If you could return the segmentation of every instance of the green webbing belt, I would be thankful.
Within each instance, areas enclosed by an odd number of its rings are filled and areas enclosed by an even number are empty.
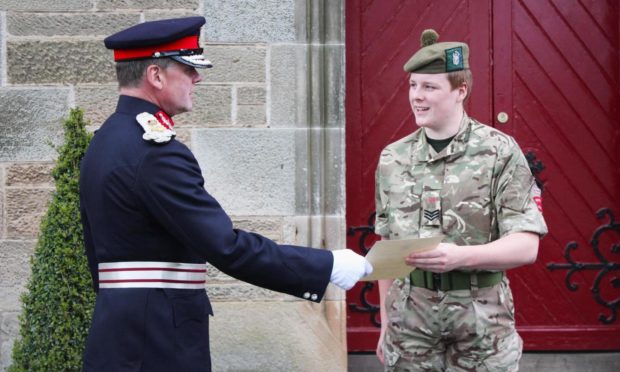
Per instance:
[[[416,269],[410,273],[411,285],[428,289],[445,291],[471,289],[472,287],[472,276],[474,276],[478,283],[473,283],[474,287],[481,288],[491,287],[501,282],[504,272],[483,272],[471,273],[455,271],[438,274],[427,271]]]

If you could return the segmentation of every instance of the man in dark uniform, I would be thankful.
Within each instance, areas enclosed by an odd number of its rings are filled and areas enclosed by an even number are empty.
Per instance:
[[[142,23],[107,38],[104,45],[114,51],[120,95],[116,110],[96,133],[81,164],[80,197],[86,249],[97,299],[84,357],[84,371],[210,371],[208,316],[213,313],[204,288],[207,261],[231,276],[259,286],[317,302],[321,301],[329,281],[347,290],[373,269],[365,259],[349,250],[331,251],[277,244],[263,236],[234,229],[229,218],[214,198],[207,193],[198,163],[189,149],[175,139],[173,116],[192,109],[192,87],[202,79],[195,69],[211,67],[198,44],[200,29],[205,22],[202,16]]]

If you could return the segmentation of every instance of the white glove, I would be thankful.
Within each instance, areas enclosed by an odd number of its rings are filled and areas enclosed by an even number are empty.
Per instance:
[[[330,281],[337,286],[345,290],[351,289],[359,279],[372,273],[373,269],[371,264],[362,256],[349,249],[344,249],[332,251],[334,261]]]

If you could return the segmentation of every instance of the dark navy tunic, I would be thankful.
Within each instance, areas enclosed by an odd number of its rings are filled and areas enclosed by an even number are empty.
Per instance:
[[[156,113],[161,109],[145,100],[127,96],[120,96],[116,111],[96,133],[81,164],[80,195],[86,250],[95,288],[98,292],[95,310],[84,357],[84,371],[210,371],[208,316],[213,312],[204,289],[119,288],[98,289],[98,263],[144,261],[195,263],[210,263],[228,275],[258,286],[304,298],[310,293],[317,303],[322,299],[331,274],[333,257],[330,251],[278,244],[260,235],[233,229],[231,221],[219,204],[204,188],[204,182],[198,163],[189,149],[175,139],[163,145],[147,142],[142,138],[143,132],[135,117],[141,112]]]

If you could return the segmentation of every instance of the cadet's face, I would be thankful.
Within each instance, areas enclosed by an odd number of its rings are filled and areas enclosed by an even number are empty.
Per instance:
[[[418,126],[436,130],[440,130],[444,127],[453,124],[454,118],[460,118],[463,99],[462,94],[459,89],[452,90],[452,88],[446,74],[425,74],[411,73],[409,80],[410,85],[409,92],[409,101]]]
[[[195,68],[181,63],[173,62],[163,72],[165,80],[161,95],[161,105],[162,109],[171,116],[192,110],[192,96],[193,86],[202,80],[200,75]]]

